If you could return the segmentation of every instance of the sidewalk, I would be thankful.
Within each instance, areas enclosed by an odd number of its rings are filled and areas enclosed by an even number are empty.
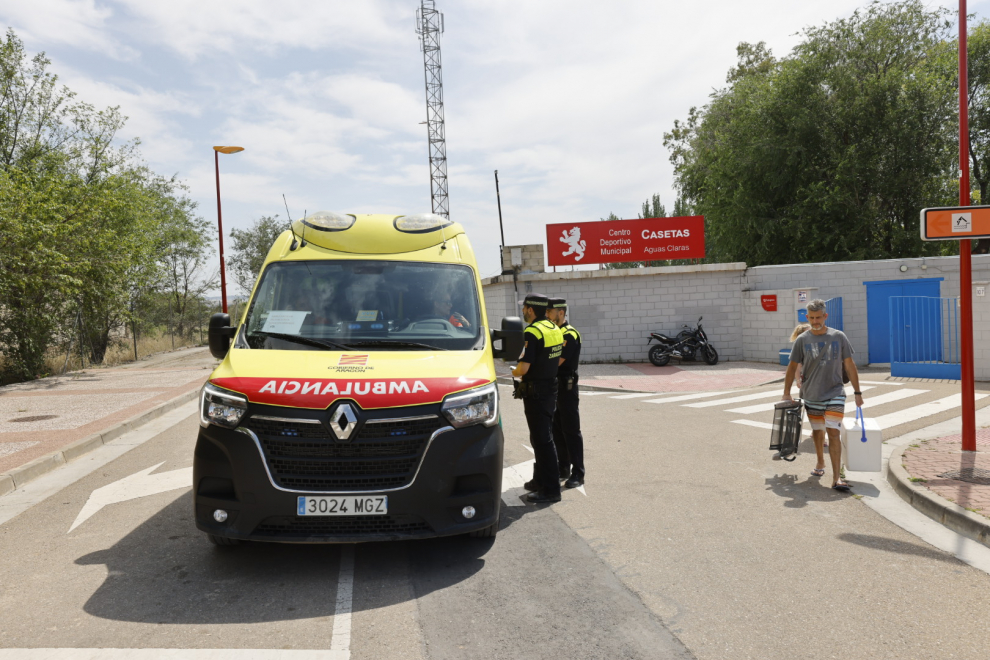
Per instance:
[[[217,362],[206,348],[193,348],[155,355],[140,361],[112,368],[93,368],[0,388],[0,495],[100,445],[130,428],[194,397]]]
[[[711,366],[701,363],[686,363],[682,365],[658,367],[648,363],[616,364],[581,364],[579,370],[581,387],[591,389],[603,389],[648,392],[697,392],[726,390],[743,387],[754,387],[783,380],[786,368],[778,365],[742,361],[736,362],[724,362]],[[496,361],[497,374],[505,380],[510,379],[512,364]]]
[[[960,434],[919,441],[897,449],[891,456],[887,480],[903,498],[930,517],[959,533],[990,547],[990,428],[979,428],[976,432],[976,452],[962,452]]]

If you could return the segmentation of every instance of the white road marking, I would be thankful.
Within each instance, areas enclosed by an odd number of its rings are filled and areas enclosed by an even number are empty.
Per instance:
[[[961,394],[955,394],[948,397],[875,418],[881,429],[889,428],[943,412],[961,406]],[[975,394],[975,400],[986,398],[989,394]]]
[[[596,390],[594,391],[579,389],[579,396],[591,396],[604,395],[614,393],[609,391],[602,391]]]
[[[532,477],[532,467],[536,462],[532,459],[503,469],[501,499],[506,506],[515,507],[528,506],[521,498],[526,493],[522,486]],[[575,489],[587,497],[587,493],[584,485]],[[533,448],[527,447],[531,452]]]
[[[350,654],[352,601],[353,595],[354,565],[354,545],[344,545],[341,550],[340,568],[337,587],[337,595],[333,623],[329,660],[349,660]]]
[[[690,404],[682,404],[683,406],[697,408],[709,407],[738,402],[773,397],[782,397],[782,390],[776,389],[770,391],[766,391],[745,395],[716,400]]]
[[[192,467],[184,468],[162,473],[149,474],[165,463],[162,462],[93,491],[68,531],[72,531],[103,508],[108,505],[183,488],[192,488]]]
[[[612,396],[608,398],[615,399],[630,399],[646,397],[651,396],[656,396],[660,393],[654,392],[650,392],[646,393],[639,393],[627,394],[616,396]]]
[[[891,382],[887,381],[878,381],[864,380],[860,379],[860,384],[885,385],[900,386],[904,383]]]
[[[919,394],[928,392],[930,390],[924,390],[904,389],[906,390],[895,391],[882,395],[865,399],[864,405],[869,406],[880,405]],[[741,414],[751,414],[766,411],[774,410],[775,402],[737,408],[730,409],[726,411]],[[845,410],[847,412],[855,410],[855,400],[847,400]],[[861,387],[863,392],[873,389],[873,386]]]
[[[659,404],[671,402],[675,402],[723,395],[729,393],[729,391],[719,391],[715,392],[706,392],[683,395],[658,399],[648,399],[643,402],[654,403]]]
[[[336,660],[337,656],[329,655],[326,650],[228,649],[210,649],[92,648],[33,648],[9,648],[0,650],[0,660]]]
[[[754,420],[742,419],[740,420],[732,420],[732,423],[735,423],[763,429],[772,430],[774,426],[770,423],[760,422]],[[811,431],[807,429],[802,429],[802,435],[811,435]]]
[[[198,399],[189,402],[153,420],[133,431],[128,432],[94,451],[51,472],[0,498],[0,524],[7,522],[28,509],[123,455],[197,413],[199,404]]]

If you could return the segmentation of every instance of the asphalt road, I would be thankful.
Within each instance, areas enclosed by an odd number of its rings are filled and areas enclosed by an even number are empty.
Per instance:
[[[829,481],[809,477],[813,458],[805,453],[794,463],[771,462],[766,430],[735,424],[725,405],[699,408],[598,395],[582,399],[589,475],[584,493],[570,491],[553,507],[505,506],[500,534],[494,541],[458,538],[403,543],[318,546],[258,544],[216,549],[193,527],[189,487],[106,505],[68,532],[94,491],[149,468],[161,475],[190,467],[197,421],[186,409],[160,419],[152,438],[111,459],[90,458],[92,471],[75,481],[57,472],[38,481],[39,502],[0,524],[0,659],[35,657],[20,649],[55,648],[54,658],[95,657],[74,649],[154,649],[125,657],[174,657],[159,649],[300,650],[284,658],[842,658],[984,658],[990,645],[990,577],[901,530],[856,499],[825,488]],[[520,402],[502,397],[507,467],[530,460]],[[951,395],[953,386],[925,385],[929,400]],[[339,607],[349,588],[353,594],[349,619]],[[855,490],[869,498],[871,485]]]

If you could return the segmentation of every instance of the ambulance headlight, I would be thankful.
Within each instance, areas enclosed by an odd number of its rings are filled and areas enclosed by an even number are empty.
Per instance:
[[[205,428],[211,424],[226,428],[236,428],[242,418],[247,411],[248,405],[247,399],[243,395],[220,388],[210,383],[205,383],[201,393],[201,414],[200,425]]]
[[[441,411],[454,428],[460,428],[480,423],[486,426],[494,426],[498,420],[498,397],[497,386],[494,382],[482,387],[449,396],[443,402]]]

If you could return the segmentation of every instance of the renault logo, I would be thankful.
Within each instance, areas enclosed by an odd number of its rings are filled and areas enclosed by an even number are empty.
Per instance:
[[[331,416],[329,424],[338,441],[345,441],[349,440],[357,425],[357,418],[351,405],[347,403],[344,403],[339,405]]]

